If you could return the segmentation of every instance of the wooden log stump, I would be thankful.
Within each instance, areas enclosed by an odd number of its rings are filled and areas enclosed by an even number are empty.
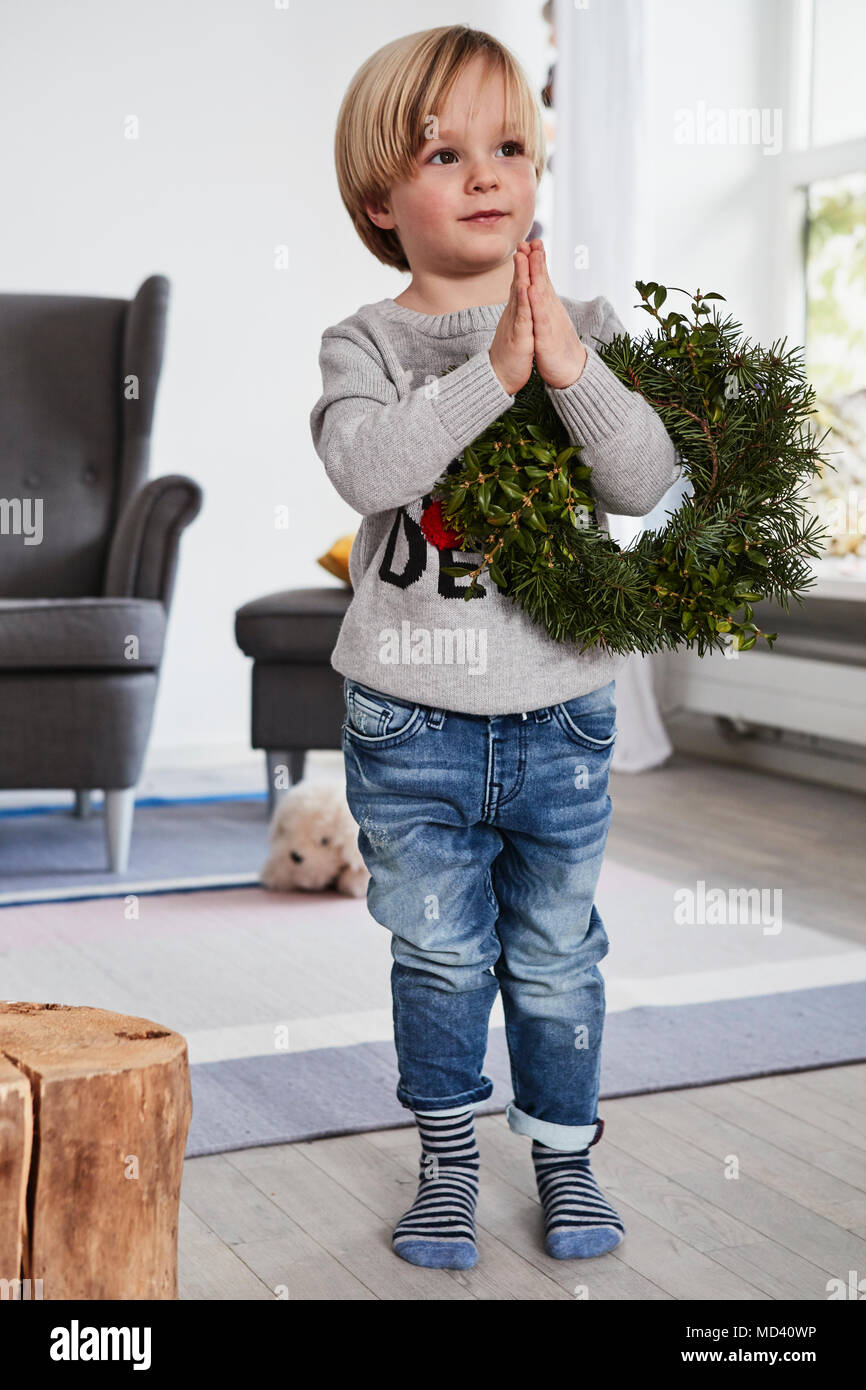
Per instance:
[[[0,1280],[30,1281],[22,1296],[49,1299],[176,1299],[178,1211],[184,1153],[192,1108],[186,1041],[182,1036],[149,1020],[93,1008],[24,1002],[0,1004]],[[0,1284],[0,1296],[11,1297],[8,1284]]]

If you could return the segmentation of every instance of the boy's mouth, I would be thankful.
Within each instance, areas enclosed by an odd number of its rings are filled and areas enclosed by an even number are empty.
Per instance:
[[[477,213],[469,217],[460,220],[473,224],[480,225],[494,225],[502,220],[507,214],[496,209]]]

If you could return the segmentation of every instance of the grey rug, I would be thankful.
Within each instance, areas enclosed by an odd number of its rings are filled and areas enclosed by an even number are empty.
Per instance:
[[[676,1007],[638,1007],[609,1015],[605,1024],[601,1086],[601,1101],[618,1097],[866,1061],[866,983],[852,984]],[[192,1065],[193,1114],[186,1152],[187,1158],[251,1147],[411,1125],[411,1115],[396,1098],[397,1071],[393,1042],[371,1042],[349,1046]],[[478,1114],[502,1113],[512,1096],[504,1028],[491,1028],[485,1072],[494,1083],[494,1094],[475,1109]]]
[[[369,915],[365,902],[332,894],[269,894],[259,887],[223,888],[219,891],[151,891],[131,914],[117,894],[7,906],[0,913],[0,998],[91,1005],[146,1018],[182,1032],[188,1041],[194,1106],[187,1152],[191,1156],[412,1123],[394,1095],[397,1081],[390,1003],[390,936]],[[694,1086],[866,1060],[866,950],[844,937],[788,919],[779,934],[766,934],[760,924],[680,926],[672,910],[678,884],[606,857],[597,897],[612,945],[604,964],[607,1006],[602,1074],[602,1098]],[[190,859],[183,823],[187,814],[220,846],[223,872],[250,855],[257,871],[264,844],[263,803],[240,801],[159,807],[158,819],[171,821],[165,853]],[[501,1111],[512,1098],[501,1010],[494,1005],[486,1070],[496,1087],[480,1113]]]
[[[107,870],[103,813],[97,809],[87,818],[77,818],[69,807],[0,810],[0,906],[36,902],[139,893],[198,890],[255,883],[267,853],[268,808],[264,792],[234,795],[181,798],[146,798],[136,803],[128,871],[117,876]]]

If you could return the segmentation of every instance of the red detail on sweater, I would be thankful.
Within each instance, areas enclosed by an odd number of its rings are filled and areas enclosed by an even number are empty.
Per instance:
[[[426,539],[439,550],[459,547],[463,538],[460,534],[450,529],[442,514],[441,501],[437,498],[421,513],[420,528]]]

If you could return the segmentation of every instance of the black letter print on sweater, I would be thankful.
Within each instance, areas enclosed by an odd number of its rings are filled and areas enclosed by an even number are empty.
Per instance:
[[[386,544],[378,573],[381,580],[404,589],[415,583],[425,572],[428,557],[431,551],[436,555],[439,568],[438,579],[438,594],[446,598],[462,598],[467,583],[465,576],[454,576],[444,572],[445,566],[467,563],[469,554],[479,554],[455,549],[438,549],[427,540],[419,524],[421,514],[433,501],[432,494],[428,493],[414,503],[398,508]],[[405,536],[407,551],[405,565],[400,573],[392,568],[400,532]],[[456,472],[462,465],[456,459],[448,467],[448,472]],[[478,597],[486,597],[486,588],[478,583]]]

